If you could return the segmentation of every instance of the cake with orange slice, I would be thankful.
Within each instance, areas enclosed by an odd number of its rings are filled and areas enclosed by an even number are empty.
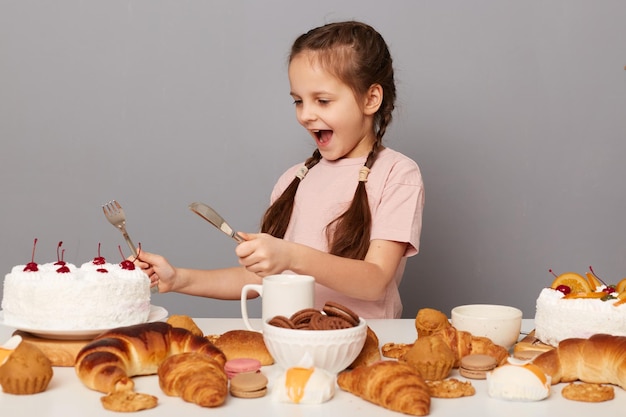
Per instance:
[[[535,325],[535,337],[547,345],[556,346],[562,340],[570,338],[587,338],[594,334],[601,333],[622,336],[626,336],[626,277],[615,285],[607,284],[591,269],[584,276],[575,272],[567,272],[556,275],[550,287],[542,290],[536,302]]]

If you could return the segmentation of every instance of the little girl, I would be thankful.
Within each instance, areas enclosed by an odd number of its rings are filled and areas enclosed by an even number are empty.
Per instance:
[[[324,25],[298,37],[292,47],[289,59],[288,75],[298,121],[309,133],[317,148],[307,160],[288,169],[279,179],[271,195],[271,203],[262,220],[261,233],[240,233],[246,240],[235,248],[241,266],[216,270],[193,270],[174,267],[161,256],[141,251],[138,262],[161,292],[176,292],[222,299],[239,299],[242,286],[248,283],[260,283],[264,276],[286,272],[315,276],[317,309],[327,301],[334,301],[347,306],[364,318],[399,318],[403,310],[398,289],[408,257],[418,253],[424,199],[422,178],[417,164],[407,157],[382,145],[382,139],[391,120],[396,96],[392,59],[384,39],[370,26],[357,22],[342,22]]]

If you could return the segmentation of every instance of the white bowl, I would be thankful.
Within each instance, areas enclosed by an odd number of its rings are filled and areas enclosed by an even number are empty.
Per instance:
[[[518,341],[520,334],[522,319],[522,310],[510,306],[483,304],[468,305],[458,306],[452,309],[451,314],[451,324],[455,329],[469,332],[475,336],[489,337],[494,343],[509,349]]]
[[[268,350],[274,359],[277,365],[286,370],[292,367],[301,366],[303,359],[311,359],[314,366],[336,374],[345,369],[356,359],[363,347],[367,334],[367,323],[361,318],[358,326],[346,329],[330,330],[303,330],[280,328],[263,322],[263,337]]]

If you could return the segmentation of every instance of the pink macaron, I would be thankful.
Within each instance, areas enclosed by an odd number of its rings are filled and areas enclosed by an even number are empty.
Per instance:
[[[259,360],[250,358],[235,358],[227,361],[224,366],[224,369],[229,378],[241,373],[252,373],[259,372],[261,368],[261,363]]]

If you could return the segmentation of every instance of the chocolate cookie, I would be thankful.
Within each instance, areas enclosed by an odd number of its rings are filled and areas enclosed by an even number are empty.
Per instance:
[[[278,327],[285,328],[295,329],[294,325],[290,319],[284,316],[279,316],[274,317],[268,321],[268,324]]]
[[[299,311],[293,314],[290,318],[296,328],[305,328],[309,325],[311,318],[315,315],[321,315],[320,311],[312,308],[308,308]]]
[[[359,316],[354,312],[348,308],[338,303],[331,301],[327,301],[323,307],[323,311],[329,316],[339,317],[345,320],[349,323],[354,327],[358,325],[360,321]]]

